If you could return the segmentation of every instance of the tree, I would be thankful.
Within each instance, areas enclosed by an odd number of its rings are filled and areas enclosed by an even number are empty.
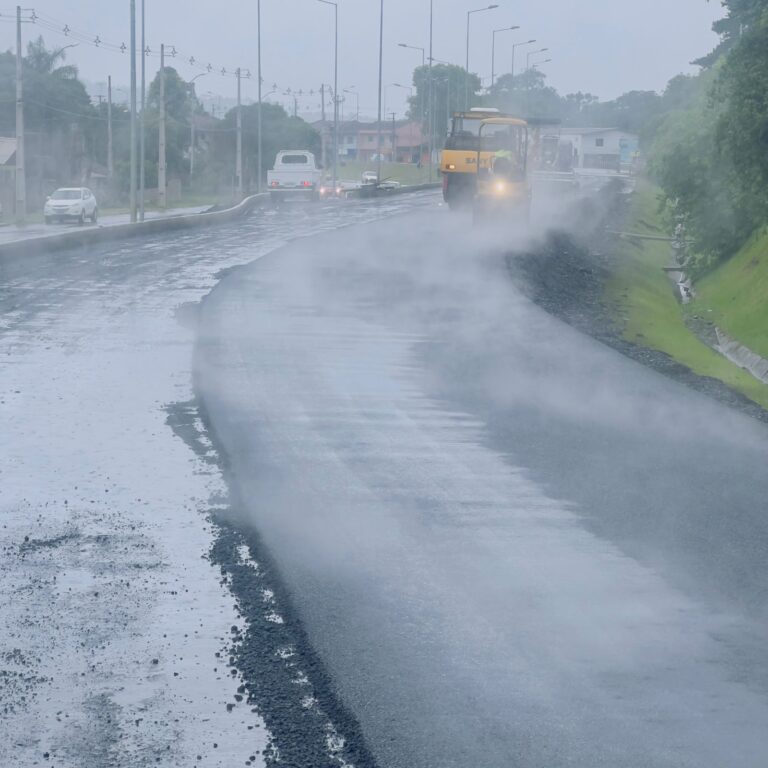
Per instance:
[[[263,163],[262,174],[273,167],[277,153],[281,150],[299,149],[311,151],[319,156],[320,150],[320,134],[301,118],[289,116],[282,106],[264,103],[262,107],[262,149]],[[232,180],[235,169],[237,109],[231,109],[226,115],[217,134],[214,153],[215,170],[222,180]],[[242,106],[243,118],[243,149],[244,179],[253,181],[258,177],[258,104]]]
[[[531,68],[521,74],[515,76],[508,74],[500,76],[485,98],[486,105],[496,107],[507,113],[524,117],[532,117],[561,119],[564,112],[564,102],[554,88],[546,86],[546,75],[536,68]]]
[[[464,110],[467,81],[471,93],[477,94],[481,87],[481,81],[477,75],[471,74],[467,77],[465,68],[454,65],[438,64],[432,67],[433,96],[432,101],[435,136],[445,136],[453,113]],[[428,131],[430,106],[429,91],[429,66],[415,68],[413,76],[414,94],[410,99],[409,117],[422,123],[424,129]]]
[[[725,61],[714,91],[715,99],[724,105],[717,122],[717,150],[723,154],[732,169],[729,178],[736,205],[741,209],[749,211],[756,223],[768,221],[768,12],[753,22]],[[750,4],[742,0],[744,13],[755,13],[755,0]]]
[[[169,176],[180,178],[188,176],[187,154],[190,138],[190,123],[192,116],[199,108],[193,85],[184,81],[173,67],[165,67],[166,142],[166,159]],[[146,170],[148,183],[151,187],[157,183],[157,162],[159,149],[160,89],[161,72],[159,71],[149,87],[147,98],[147,110],[145,123],[147,132],[147,157],[152,159]]]
[[[693,63],[706,68],[712,67],[738,45],[743,34],[758,22],[768,7],[768,0],[720,0],[727,11],[726,16],[713,24],[713,29],[721,38],[719,45],[709,54]]]

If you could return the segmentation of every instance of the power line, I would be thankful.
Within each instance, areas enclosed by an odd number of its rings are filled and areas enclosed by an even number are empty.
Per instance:
[[[124,55],[130,52],[130,47],[124,42],[111,41],[97,33],[85,31],[60,19],[28,10],[26,20],[50,32],[92,47]],[[174,46],[169,46],[166,52],[168,58],[184,61],[189,67],[206,73],[236,79],[238,68],[222,66],[211,61],[182,51]],[[160,55],[159,47],[154,47],[147,45],[143,52],[144,56],[159,59]],[[241,68],[242,78],[251,79],[250,69]],[[137,48],[137,54],[141,55],[142,51]]]

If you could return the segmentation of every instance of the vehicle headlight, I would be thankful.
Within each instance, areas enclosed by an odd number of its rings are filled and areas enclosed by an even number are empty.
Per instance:
[[[70,207],[69,210],[70,213],[79,213],[81,208],[80,204],[75,204]]]
[[[508,186],[506,182],[502,181],[496,181],[494,185],[494,190],[498,195],[505,194],[508,190]]]

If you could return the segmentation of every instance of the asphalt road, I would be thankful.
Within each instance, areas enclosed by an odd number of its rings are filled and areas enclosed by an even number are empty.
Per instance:
[[[560,768],[758,768],[768,761],[768,433],[765,427],[662,377],[568,328],[527,301],[507,277],[499,242],[478,242],[467,220],[433,204],[409,215],[303,239],[225,277],[203,304],[195,358],[196,387],[219,446],[226,454],[231,489],[239,501],[245,526],[254,526],[271,551],[302,623],[345,705],[356,716],[378,765],[388,768]]]

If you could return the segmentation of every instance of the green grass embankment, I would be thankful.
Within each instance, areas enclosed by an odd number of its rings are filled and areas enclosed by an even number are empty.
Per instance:
[[[768,409],[768,387],[706,345],[687,327],[684,317],[684,309],[676,298],[674,286],[662,268],[672,263],[672,252],[669,242],[648,240],[621,240],[616,243],[620,265],[606,287],[605,302],[628,342],[664,352],[699,375],[718,379]],[[658,208],[658,189],[642,181],[634,194],[630,214],[624,227],[627,232],[661,237],[666,234]],[[731,281],[724,292],[716,275],[712,275],[709,289],[713,297],[727,306],[726,298],[731,296]],[[734,336],[747,343],[746,337],[738,335],[734,329]],[[758,320],[753,320],[746,324],[752,327]],[[768,264],[763,273],[768,279]],[[762,318],[768,316],[764,305]],[[724,323],[725,330],[733,327]],[[697,304],[695,311],[703,311]]]
[[[697,309],[731,336],[763,357],[768,358],[768,230],[762,230],[754,235],[750,240],[737,254],[701,280],[697,285]]]

